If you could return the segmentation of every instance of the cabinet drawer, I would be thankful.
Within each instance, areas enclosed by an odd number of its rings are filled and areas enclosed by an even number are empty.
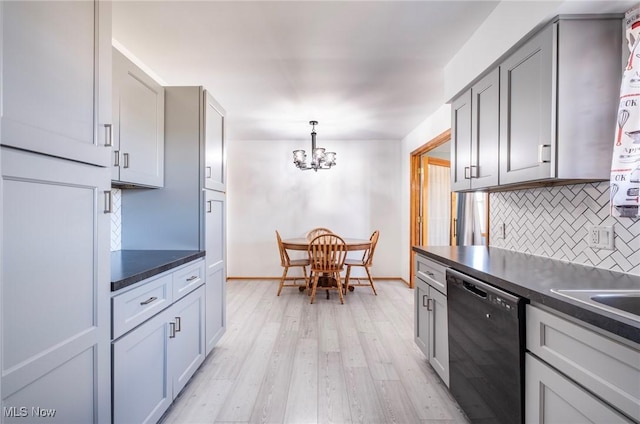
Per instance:
[[[173,273],[173,301],[175,302],[201,285],[205,282],[205,264],[204,260],[200,260],[195,263],[189,265]]]
[[[172,281],[173,274],[167,274],[163,276],[149,281],[134,289],[113,297],[112,301],[113,315],[112,336],[114,340],[167,307],[172,303]]]
[[[531,305],[527,305],[527,349],[605,401],[631,417],[640,417],[640,351],[563,318]]]
[[[446,295],[447,292],[446,287],[446,277],[445,272],[447,267],[435,261],[426,258],[418,254],[416,256],[416,276],[422,279],[430,285]]]

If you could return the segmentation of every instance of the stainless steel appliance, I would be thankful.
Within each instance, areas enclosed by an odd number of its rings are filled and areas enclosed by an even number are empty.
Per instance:
[[[471,277],[449,268],[446,272],[448,314],[450,377],[450,389],[453,395],[472,423],[498,423],[511,424],[524,422],[524,308],[525,300]]]

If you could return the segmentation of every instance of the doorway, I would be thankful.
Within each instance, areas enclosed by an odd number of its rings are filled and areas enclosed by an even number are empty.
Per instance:
[[[413,245],[451,245],[454,235],[453,218],[456,206],[455,199],[450,190],[450,154],[449,150],[451,135],[451,131],[447,130],[411,153],[410,163],[411,167],[410,210],[410,277],[409,287],[414,288],[414,253],[411,249]]]
[[[489,198],[487,192],[453,193],[450,188],[450,151],[451,131],[447,130],[412,152],[410,161],[411,169],[410,206],[410,276],[409,287],[414,288],[414,254],[411,246],[462,245],[489,245]]]

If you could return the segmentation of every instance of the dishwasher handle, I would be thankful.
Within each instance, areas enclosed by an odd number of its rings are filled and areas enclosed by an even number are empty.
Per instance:
[[[446,270],[446,278],[448,282],[452,277],[454,283],[462,286],[466,290],[482,298],[487,298],[489,294],[498,296],[512,304],[516,304],[520,302],[521,298],[513,295],[491,285],[470,276],[450,268]]]
[[[487,292],[482,290],[475,285],[466,281],[463,281],[463,285],[462,283],[463,288],[477,296],[482,298],[485,299],[487,298]]]

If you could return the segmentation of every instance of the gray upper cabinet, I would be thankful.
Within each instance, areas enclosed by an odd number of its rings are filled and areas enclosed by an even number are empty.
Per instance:
[[[460,191],[483,188],[498,185],[499,101],[499,70],[495,69],[452,103],[452,190]]]
[[[2,112],[0,142],[4,145],[102,166],[109,166],[111,131],[111,24],[110,2],[86,1],[76,2],[15,2],[0,2],[1,60]]]
[[[225,153],[224,134],[224,110],[207,91],[205,93],[204,100],[205,104],[203,109],[206,123],[204,130],[205,146],[205,180],[204,184],[205,188],[220,191],[226,191],[226,185]]]
[[[500,91],[502,107],[500,121],[501,134],[500,161],[500,182],[504,184],[555,177],[555,169],[551,167],[552,148],[555,147],[555,138],[552,133],[552,117],[555,107],[552,102],[553,92],[552,75],[553,51],[552,45],[554,30],[554,26],[549,26],[526,43],[500,65],[501,72]]]
[[[622,73],[621,62],[622,33],[620,19],[595,17],[588,19],[561,19],[549,25],[510,55],[500,66],[500,185],[533,181],[556,180],[607,180],[610,175],[610,161],[601,158],[611,156],[612,134],[619,97],[620,78]]]
[[[112,180],[117,183],[154,187],[162,187],[164,183],[164,88],[116,49],[113,48],[113,141]]]
[[[622,67],[622,42],[621,19],[609,16],[580,17],[559,17],[508,52],[499,66],[490,69],[470,88],[452,101],[452,190],[459,191],[509,186],[514,187],[534,183],[608,180],[610,173],[610,162],[601,159],[611,156],[612,129],[615,124]]]
[[[451,190],[456,191],[470,189],[471,138],[471,90],[468,90],[454,101],[451,106],[452,119],[451,130]]]

